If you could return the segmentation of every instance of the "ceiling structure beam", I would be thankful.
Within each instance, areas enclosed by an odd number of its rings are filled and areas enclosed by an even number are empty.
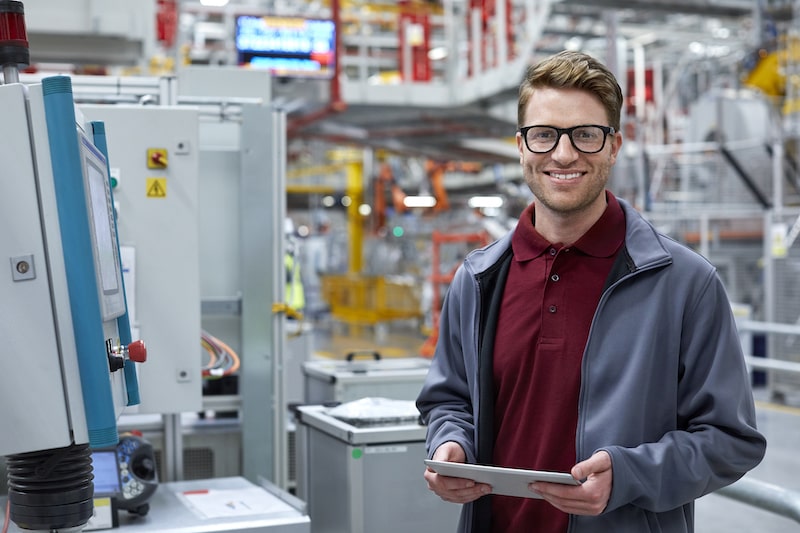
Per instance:
[[[553,13],[565,12],[573,12],[575,7],[609,9],[631,9],[639,11],[661,12],[674,14],[678,13],[720,17],[738,17],[751,15],[756,7],[755,1],[747,0],[671,0],[667,1],[659,0],[559,0],[550,5]]]

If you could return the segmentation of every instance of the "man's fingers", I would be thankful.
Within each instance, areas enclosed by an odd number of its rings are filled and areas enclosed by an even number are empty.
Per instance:
[[[612,464],[611,459],[608,453],[604,451],[599,451],[587,459],[575,465],[571,470],[571,474],[575,479],[584,480],[593,474],[602,472],[612,469]]]
[[[446,501],[456,503],[467,503],[475,500],[491,492],[491,488],[489,485],[478,483],[468,479],[439,475],[428,468],[424,475],[430,490]]]
[[[538,493],[547,501],[557,508],[569,514],[586,515],[598,515],[605,510],[610,496],[612,475],[610,468],[597,472],[588,473],[586,481],[579,486],[575,486],[551,483],[537,482],[531,485],[532,490]],[[602,467],[603,463],[599,461],[596,465]]]

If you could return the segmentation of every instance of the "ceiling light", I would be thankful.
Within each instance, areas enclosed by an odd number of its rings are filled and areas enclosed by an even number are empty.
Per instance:
[[[448,49],[445,47],[433,47],[428,52],[428,59],[432,61],[443,60],[448,56]]]
[[[406,196],[403,200],[404,205],[409,208],[415,208],[419,207],[428,208],[435,206],[437,202],[436,201],[435,197],[428,195],[422,195],[420,196]]]
[[[580,50],[584,42],[582,38],[574,36],[565,41],[564,45],[564,49],[574,51]]]
[[[726,39],[730,37],[731,35],[731,31],[729,28],[725,27],[720,27],[722,28],[718,28],[713,31],[714,36],[721,39]]]
[[[201,5],[205,6],[214,7],[220,7],[224,6],[228,4],[228,0],[200,0]]]
[[[468,206],[473,209],[480,208],[499,208],[503,206],[504,201],[502,197],[498,196],[474,196],[468,199]]]
[[[706,46],[699,42],[694,41],[689,44],[689,51],[696,55],[705,55],[706,50]]]

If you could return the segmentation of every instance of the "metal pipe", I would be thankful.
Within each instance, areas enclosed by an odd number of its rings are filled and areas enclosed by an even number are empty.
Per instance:
[[[790,490],[758,480],[745,477],[733,484],[718,490],[717,494],[790,519],[800,524],[800,492]]]
[[[792,373],[800,375],[800,363],[789,361],[764,358],[763,357],[745,356],[746,365],[750,368],[773,370],[777,370],[783,372]]]
[[[16,65],[4,65],[2,68],[4,79],[5,84],[19,83],[19,71]]]
[[[772,203],[775,216],[779,219],[782,215],[783,201],[783,190],[784,160],[784,139],[780,136],[773,142],[772,151],[772,172],[773,198]]]
[[[750,320],[738,320],[737,327],[740,332],[754,332],[777,333],[791,335],[800,335],[800,326],[789,324],[759,322]],[[773,359],[746,355],[745,361],[749,369],[763,369],[796,374],[800,375],[800,362]]]
[[[758,187],[750,175],[727,148],[726,146],[720,146],[720,152],[728,163],[734,170],[748,189],[753,195],[762,207],[766,209],[772,208],[771,202],[767,199],[765,195]]]
[[[763,309],[763,317],[766,323],[762,327],[768,324],[774,324],[777,309],[776,302],[776,264],[773,253],[772,240],[770,237],[775,219],[774,214],[772,209],[766,209],[763,214],[763,240],[762,244],[763,270],[763,292],[764,296]],[[773,377],[770,373],[767,377],[767,387],[770,397],[776,394]],[[767,335],[766,340],[767,346],[774,346],[775,339],[773,335]],[[737,327],[742,328],[748,326],[749,321],[744,321],[737,323]]]
[[[800,325],[792,324],[786,324],[771,322],[762,322],[750,320],[739,320],[737,323],[737,328],[741,331],[772,333],[778,333],[790,335],[800,335]]]
[[[350,246],[348,272],[355,274],[362,273],[363,267],[363,227],[359,207],[363,201],[363,162],[354,162],[347,162],[346,169],[346,192],[350,199],[351,203],[347,206],[349,242]]]
[[[509,36],[507,10],[510,6],[508,0],[500,0],[495,3],[496,14],[495,15],[495,25],[496,29],[494,37],[495,41],[495,47],[496,53],[494,65],[497,67],[505,67],[509,62],[509,57],[508,34]]]
[[[469,12],[470,33],[469,38],[470,49],[471,53],[470,58],[470,78],[476,78],[482,73],[481,64],[482,41],[481,14],[480,10],[471,8]]]

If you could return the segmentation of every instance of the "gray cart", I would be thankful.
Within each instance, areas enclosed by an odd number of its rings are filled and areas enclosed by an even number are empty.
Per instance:
[[[425,452],[424,442],[426,429],[416,422],[360,427],[329,416],[325,406],[313,405],[298,407],[297,446],[297,496],[308,504],[312,533],[418,533],[455,531],[461,506],[445,502],[428,490],[423,476]]]
[[[415,400],[420,391],[430,366],[430,359],[421,358],[381,358],[378,353],[368,352],[369,359],[357,358],[355,353],[349,354],[347,360],[318,360],[304,362],[302,368],[304,376],[305,404],[320,404],[332,402],[346,402],[366,397],[381,397],[402,400]]]

